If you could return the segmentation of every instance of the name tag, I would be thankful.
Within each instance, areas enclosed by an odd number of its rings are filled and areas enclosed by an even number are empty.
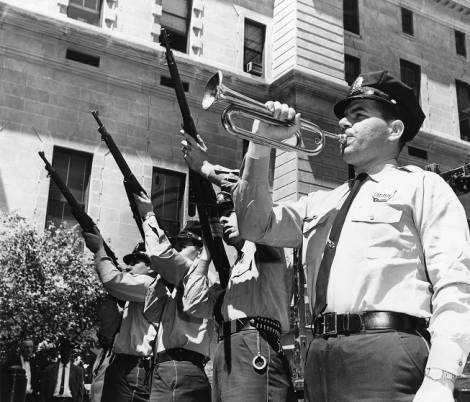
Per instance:
[[[395,192],[388,193],[390,192],[377,192],[372,195],[373,202],[386,202],[391,199],[394,193]]]

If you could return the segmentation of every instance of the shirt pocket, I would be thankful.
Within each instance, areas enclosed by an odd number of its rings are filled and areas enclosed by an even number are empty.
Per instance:
[[[329,214],[324,214],[322,215],[314,215],[310,217],[305,218],[302,230],[304,238],[308,237],[314,233],[315,231],[324,226],[328,218]]]
[[[386,204],[373,204],[354,211],[351,217],[351,221],[360,225],[356,230],[363,240],[365,256],[369,258],[389,258],[400,257],[405,251],[400,240],[401,223],[403,211]]]
[[[354,222],[364,222],[372,224],[395,224],[399,222],[401,218],[403,211],[386,204],[376,204],[378,205],[366,206],[355,211],[351,219]]]

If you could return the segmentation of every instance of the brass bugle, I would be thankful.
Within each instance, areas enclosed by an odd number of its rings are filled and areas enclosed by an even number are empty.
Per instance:
[[[219,70],[208,82],[205,88],[202,104],[204,110],[209,109],[214,102],[224,101],[229,104],[222,113],[221,117],[222,123],[226,131],[236,137],[252,141],[259,144],[266,145],[287,151],[297,151],[312,156],[318,155],[322,151],[325,141],[325,135],[333,135],[320,129],[318,125],[304,119],[300,119],[300,129],[296,132],[294,136],[284,141],[280,141],[263,136],[235,125],[233,121],[235,116],[243,116],[246,118],[257,119],[267,124],[290,127],[295,123],[291,121],[280,120],[272,117],[264,104],[231,89],[227,87],[223,84],[223,74]],[[306,148],[305,143],[311,143],[314,147]]]

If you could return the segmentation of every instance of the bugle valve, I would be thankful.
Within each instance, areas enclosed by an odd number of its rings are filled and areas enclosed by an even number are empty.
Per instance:
[[[208,82],[205,89],[202,104],[204,110],[209,109],[214,102],[224,101],[229,104],[222,113],[221,118],[223,126],[227,132],[237,137],[255,142],[263,145],[267,145],[287,151],[295,151],[303,153],[310,156],[318,155],[323,149],[325,141],[325,135],[329,134],[320,129],[319,126],[305,119],[300,119],[300,129],[296,132],[294,136],[286,140],[282,141],[263,136],[238,126],[234,122],[234,118],[241,116],[246,118],[257,119],[268,124],[288,127],[294,124],[292,121],[280,120],[271,116],[264,104],[227,87],[222,83],[223,79],[222,71],[218,71]],[[306,146],[311,143],[313,146]]]

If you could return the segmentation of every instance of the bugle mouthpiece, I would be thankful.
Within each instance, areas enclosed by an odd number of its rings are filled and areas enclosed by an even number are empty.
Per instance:
[[[343,133],[344,134],[339,134],[338,137],[338,142],[341,144],[345,144],[347,140],[347,135]]]

